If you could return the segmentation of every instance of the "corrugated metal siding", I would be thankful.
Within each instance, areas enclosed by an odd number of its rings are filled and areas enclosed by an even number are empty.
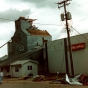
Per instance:
[[[44,36],[44,40],[52,41],[52,36]]]
[[[30,26],[30,22],[29,24],[28,20],[21,20],[21,29],[28,29]]]
[[[12,42],[8,42],[8,56],[13,54],[13,51]]]
[[[28,36],[27,39],[27,47],[28,51],[32,49],[37,46],[37,42],[40,46],[43,45],[42,37],[40,36],[35,36],[37,37],[33,36]]]
[[[88,65],[88,41],[87,43],[88,39],[85,38],[88,38],[88,33],[85,34],[72,37],[71,38],[71,43],[74,44],[85,42],[86,44],[86,45],[85,49],[78,50],[76,51],[72,51],[73,59],[74,70],[75,74],[83,73],[88,74],[88,69],[87,71],[88,67],[87,69]]]
[[[85,42],[86,44],[86,45],[85,49],[78,50],[76,51],[72,51],[73,61],[73,63],[75,75],[78,74],[83,73],[88,74],[88,69],[87,71],[88,67],[88,39],[85,38],[88,38],[88,33],[85,34],[71,37],[71,44],[75,44]],[[61,63],[63,62],[64,52],[64,42],[63,44],[64,40],[65,39],[60,39],[62,40],[53,41],[48,43],[48,52],[49,66],[49,71],[52,72],[56,72],[57,71],[62,72],[66,72],[65,69],[65,61],[64,59],[64,64],[62,68],[62,71],[60,70],[62,65]],[[69,60],[69,66],[70,72],[71,74],[70,58],[68,54]],[[69,52],[68,53],[69,55]]]
[[[65,61],[64,57],[65,59],[64,52],[64,41],[62,40],[58,41],[56,41],[48,42],[48,56],[49,68],[49,72],[52,73],[60,72],[64,73],[65,71]]]

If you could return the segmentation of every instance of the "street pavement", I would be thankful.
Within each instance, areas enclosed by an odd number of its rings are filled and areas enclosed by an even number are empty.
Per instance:
[[[49,84],[50,81],[43,81],[37,82],[33,82],[32,79],[24,80],[19,80],[16,78],[12,79],[4,79],[2,82],[2,84],[0,84],[0,88],[88,88],[88,86],[79,86],[75,85],[63,84]]]

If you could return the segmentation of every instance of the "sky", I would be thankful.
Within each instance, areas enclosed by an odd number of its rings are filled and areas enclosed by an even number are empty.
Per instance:
[[[64,25],[65,25],[65,21],[62,22],[60,16],[61,13],[64,13],[64,7],[63,7],[59,9],[57,4],[55,4],[64,0],[0,0],[0,46],[1,46],[10,40],[12,39],[10,38],[14,35],[15,29],[15,23],[14,21],[18,19],[21,16],[32,19],[37,19],[34,23],[33,25],[37,26],[39,29],[43,30],[47,30],[52,36],[52,40],[54,40],[62,38],[66,36],[67,36],[67,34],[66,29]],[[68,22],[70,26],[70,36],[77,35],[78,33],[71,28],[71,26],[75,28],[78,32],[82,34],[84,33],[88,33],[88,24],[87,26],[88,20],[88,5],[87,0],[72,0],[68,6],[66,6],[67,13],[68,12],[70,12],[72,16],[72,19]],[[7,54],[7,45],[3,46],[5,47],[0,48],[0,57],[1,57]]]

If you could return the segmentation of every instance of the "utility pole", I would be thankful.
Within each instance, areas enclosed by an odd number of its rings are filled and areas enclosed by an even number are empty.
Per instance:
[[[68,45],[70,57],[71,69],[71,73],[73,77],[74,75],[74,70],[73,66],[72,53],[71,47],[70,34],[69,33],[70,29],[68,27],[68,21],[66,20],[68,20],[67,16],[66,5],[67,5],[71,4],[66,2],[70,1],[72,0],[64,0],[55,4],[62,5],[57,7],[59,8],[64,7],[65,16],[66,22],[66,26],[68,39]]]
[[[65,60],[66,68],[66,72],[68,75],[69,76],[70,76],[69,71],[69,69],[68,58],[67,46],[67,42],[65,37],[64,39],[64,43],[65,53]]]

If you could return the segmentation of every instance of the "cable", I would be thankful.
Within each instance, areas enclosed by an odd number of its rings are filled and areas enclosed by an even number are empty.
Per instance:
[[[80,38],[78,35],[77,37],[76,37],[78,42],[81,43]],[[73,29],[75,31],[73,31],[76,36],[78,32]],[[83,38],[83,40],[84,40],[84,39]]]
[[[81,34],[74,28],[71,26],[72,28],[84,38],[88,41],[88,38],[87,38]]]
[[[1,48],[9,42],[12,40],[10,40],[1,46],[0,47]]]
[[[51,24],[46,24],[36,23],[32,23],[34,24],[45,25],[53,25],[57,26],[61,26],[63,25]]]
[[[34,24],[45,25],[52,25],[57,26],[61,26],[63,25],[51,24],[46,24],[36,23],[32,23]],[[15,20],[12,20],[4,18],[0,18],[0,19],[4,20],[13,21]]]
[[[4,20],[13,21],[15,20],[12,20],[4,18],[0,18],[0,19]]]

